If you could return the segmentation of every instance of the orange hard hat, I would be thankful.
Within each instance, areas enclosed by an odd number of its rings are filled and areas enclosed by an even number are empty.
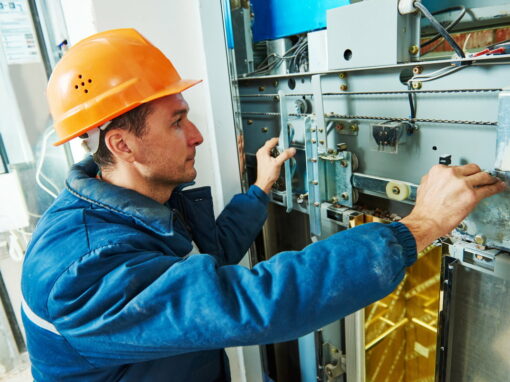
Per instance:
[[[140,105],[165,96],[179,93],[201,81],[194,80],[183,80],[167,57],[134,29],[115,29],[95,34],[79,42],[70,49],[56,66],[50,78],[47,89],[47,96],[56,132],[60,140],[53,145],[57,146],[87,132]]]

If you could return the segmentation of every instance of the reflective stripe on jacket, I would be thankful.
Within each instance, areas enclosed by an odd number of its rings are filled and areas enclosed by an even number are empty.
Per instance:
[[[164,206],[133,191],[117,187],[96,179],[97,168],[90,158],[74,166],[67,181],[66,188],[41,219],[28,249],[23,268],[22,291],[30,313],[23,313],[33,374],[36,381],[152,381],[229,381],[227,363],[222,348],[284,341],[296,338],[358,309],[390,293],[402,279],[406,266],[415,262],[416,252],[414,238],[403,224],[370,224],[331,236],[300,251],[283,252],[251,269],[236,265],[252,243],[266,218],[267,195],[254,185],[246,194],[236,195],[218,218],[214,219],[211,196],[208,188],[174,191],[171,200]],[[201,253],[188,256],[194,240]],[[50,324],[56,333],[40,325],[34,317]]]

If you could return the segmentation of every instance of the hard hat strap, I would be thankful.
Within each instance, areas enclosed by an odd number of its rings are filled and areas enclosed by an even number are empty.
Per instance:
[[[92,154],[96,153],[98,149],[99,145],[100,131],[104,130],[109,126],[112,121],[108,121],[102,125],[87,132],[87,136],[88,137],[83,140],[83,144],[84,148]]]

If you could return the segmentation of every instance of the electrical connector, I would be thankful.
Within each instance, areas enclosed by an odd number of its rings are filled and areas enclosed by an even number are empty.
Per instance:
[[[410,14],[415,13],[418,11],[416,7],[414,5],[415,2],[421,2],[421,0],[400,0],[398,6],[399,13],[402,15]]]

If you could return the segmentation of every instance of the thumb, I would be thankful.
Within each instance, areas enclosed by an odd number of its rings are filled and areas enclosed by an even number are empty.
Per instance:
[[[287,160],[293,157],[296,153],[296,149],[294,148],[289,148],[282,152],[276,159],[276,161],[280,164],[282,164]]]

